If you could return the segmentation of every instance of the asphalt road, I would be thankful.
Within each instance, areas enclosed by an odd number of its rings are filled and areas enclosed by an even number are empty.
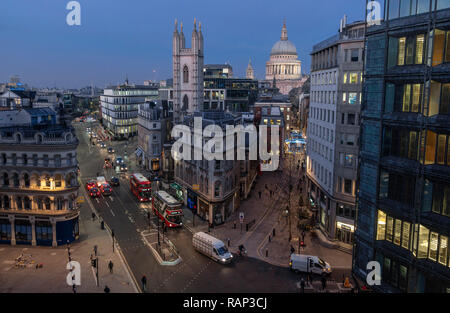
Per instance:
[[[187,228],[169,229],[167,235],[177,248],[182,258],[182,262],[174,266],[163,266],[159,264],[141,236],[141,232],[149,228],[146,209],[151,207],[149,203],[139,203],[129,190],[129,183],[125,175],[120,180],[120,186],[113,188],[112,196],[90,199],[93,205],[104,221],[114,232],[117,240],[135,279],[139,283],[144,274],[147,278],[147,286],[148,292],[212,292],[216,293],[235,292],[298,292],[296,287],[299,277],[285,268],[273,266],[258,259],[248,257],[242,258],[235,258],[231,265],[221,265],[195,251],[192,246],[192,234]],[[112,174],[112,170],[103,170],[104,158],[109,156],[114,161],[113,156],[107,154],[106,150],[89,144],[89,138],[85,129],[90,123],[74,124],[80,142],[77,153],[81,174],[82,187],[84,190],[86,181],[97,176],[97,172],[104,173],[108,181]],[[124,151],[126,141],[112,142],[118,154]],[[135,151],[127,151],[129,155]],[[80,195],[85,195],[81,189]],[[337,271],[336,276],[342,275]]]

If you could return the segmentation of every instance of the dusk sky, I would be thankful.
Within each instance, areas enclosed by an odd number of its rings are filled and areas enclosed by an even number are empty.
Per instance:
[[[264,78],[266,62],[273,44],[280,39],[282,23],[286,19],[289,40],[295,44],[302,64],[302,72],[309,73],[311,49],[313,45],[337,33],[340,20],[346,13],[348,22],[365,19],[365,0],[229,0],[225,1],[205,0],[166,0],[162,1],[148,0],[79,0],[81,7],[81,26],[67,26],[66,21],[68,0],[1,0],[0,21],[0,33],[2,40],[0,52],[0,82],[7,82],[12,75],[18,75],[24,83],[36,87],[54,87],[79,88],[93,83],[99,87],[124,81],[126,74],[131,82],[141,83],[145,80],[159,80],[171,77],[172,59],[172,36],[175,18],[183,22],[186,43],[189,47],[194,17],[201,22],[205,43],[205,64],[227,62],[232,65],[236,77],[243,77],[250,57],[258,79]]]

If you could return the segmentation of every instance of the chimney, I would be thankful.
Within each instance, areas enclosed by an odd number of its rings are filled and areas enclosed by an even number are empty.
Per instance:
[[[343,29],[343,19],[340,19],[340,27],[339,32],[342,33]]]
[[[344,14],[343,25],[344,29],[346,27],[347,23],[347,16],[348,15]]]

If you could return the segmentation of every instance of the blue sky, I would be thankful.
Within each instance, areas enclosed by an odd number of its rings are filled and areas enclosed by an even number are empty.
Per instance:
[[[0,82],[8,81],[12,75],[19,75],[24,83],[38,87],[52,86],[78,88],[92,83],[100,87],[121,82],[128,76],[130,81],[140,83],[147,79],[159,80],[171,77],[172,36],[175,18],[183,22],[185,35],[189,46],[194,17],[201,21],[205,44],[205,63],[231,63],[236,77],[244,76],[249,57],[251,58],[257,78],[264,78],[265,64],[269,57],[271,47],[280,37],[283,18],[286,18],[289,40],[296,45],[303,72],[309,73],[310,61],[309,54],[314,44],[336,33],[339,27],[339,20],[347,13],[348,22],[365,19],[365,0],[185,0],[78,0],[81,6],[81,26],[67,26],[66,21],[68,0],[1,0],[0,19],[0,34],[3,42],[0,51]]]

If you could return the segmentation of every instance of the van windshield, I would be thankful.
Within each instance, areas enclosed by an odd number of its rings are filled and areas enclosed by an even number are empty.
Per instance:
[[[323,266],[325,268],[326,267],[326,263],[320,258],[318,258],[319,262],[319,264]]]
[[[221,255],[225,255],[223,254],[228,253],[228,251],[226,247],[224,246],[217,249],[217,250],[220,256]]]

